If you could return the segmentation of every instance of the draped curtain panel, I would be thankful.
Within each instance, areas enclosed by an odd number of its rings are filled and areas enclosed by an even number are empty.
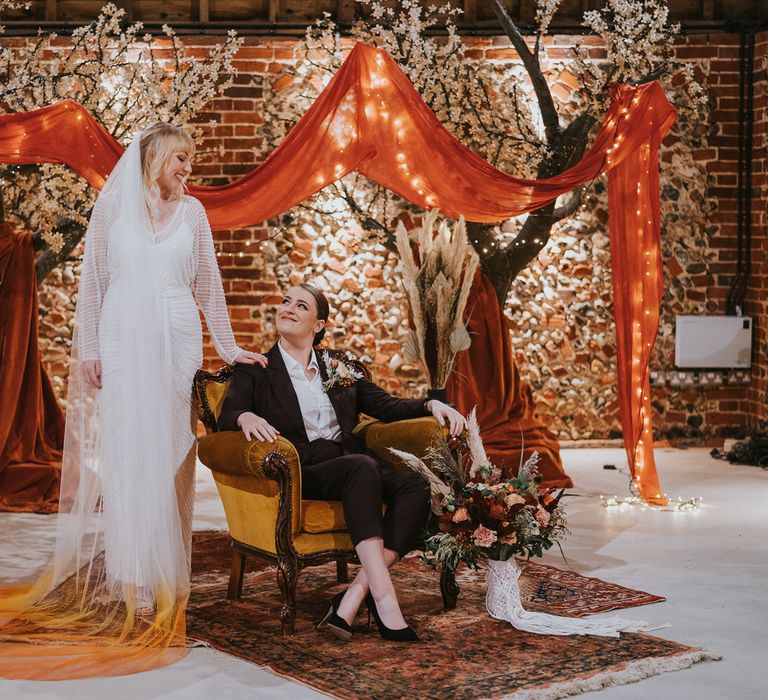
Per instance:
[[[664,502],[653,461],[648,392],[636,389],[647,384],[648,360],[658,327],[658,295],[646,295],[651,280],[660,285],[662,265],[658,246],[645,247],[659,238],[657,148],[676,117],[658,82],[635,87],[619,85],[611,87],[611,105],[590,149],[576,166],[553,178],[529,181],[500,172],[456,140],[440,123],[387,52],[357,43],[331,81],[287,136],[258,168],[225,186],[189,188],[205,205],[214,230],[254,225],[283,212],[352,171],[357,171],[423,208],[439,208],[444,215],[491,223],[532,211],[607,171],[610,183],[623,183],[609,202],[612,260],[625,256],[634,264],[613,263],[616,325],[619,330],[618,397],[625,445],[636,488],[647,501]],[[31,112],[0,116],[0,161],[7,163],[65,162],[95,186],[100,188],[123,149],[78,103],[66,101]],[[459,378],[453,388],[462,405],[507,404],[511,386],[498,382],[490,395],[468,379]],[[498,327],[499,303],[489,304],[485,283],[476,286],[469,306],[480,316],[470,322]],[[490,362],[482,353],[483,341],[476,339],[458,367]],[[516,374],[511,364],[495,366],[496,376]],[[489,437],[503,445],[501,433],[512,434],[511,424]],[[635,258],[650,250],[647,267],[637,265]],[[511,351],[493,358],[494,362],[512,362]]]
[[[58,405],[49,379],[42,366],[38,349],[38,307],[32,238],[29,232],[17,232],[5,225],[0,225],[0,364],[0,511],[30,511],[48,513],[57,509],[64,426],[64,417]]]
[[[543,423],[536,413],[534,400],[529,384],[522,382],[514,358],[507,317],[497,299],[494,286],[486,275],[477,271],[465,316],[472,343],[470,350],[458,354],[447,388],[449,396],[461,412],[467,415],[475,405],[486,452],[490,460],[508,476],[516,476],[522,459],[529,457],[534,450],[540,454],[539,466],[544,484],[554,489],[574,486],[571,479],[563,470],[558,439]]]

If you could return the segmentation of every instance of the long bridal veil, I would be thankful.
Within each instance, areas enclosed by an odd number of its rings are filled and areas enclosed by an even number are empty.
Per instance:
[[[171,662],[183,656],[186,646],[184,613],[189,592],[189,567],[194,466],[194,437],[191,419],[190,386],[177,378],[178,347],[189,348],[187,363],[195,364],[201,345],[199,330],[187,321],[196,310],[182,291],[170,292],[166,247],[159,245],[150,224],[141,173],[140,134],[115,166],[96,202],[86,236],[69,369],[66,424],[59,513],[56,519],[55,548],[39,575],[29,583],[0,584],[0,676],[12,678],[69,678],[130,673]],[[101,358],[103,388],[96,390],[81,378],[81,362]],[[152,608],[152,614],[137,614],[137,608]]]

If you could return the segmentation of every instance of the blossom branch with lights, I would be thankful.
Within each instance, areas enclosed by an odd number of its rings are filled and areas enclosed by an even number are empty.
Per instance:
[[[608,80],[640,82],[658,74],[669,83],[672,75],[682,76],[686,87],[675,92],[683,103],[702,92],[688,65],[671,60],[672,43],[680,28],[666,23],[665,0],[653,0],[651,6],[639,0],[614,0],[602,15],[614,18],[600,25],[593,12],[585,15],[586,26],[606,41],[608,60],[599,62],[580,51],[571,64],[588,98],[582,112],[567,122],[551,92],[550,77],[539,59],[544,41],[561,0],[540,0],[537,7],[534,45],[531,49],[500,1],[491,2],[510,41],[520,56],[522,67],[469,60],[453,19],[460,11],[448,5],[425,8],[414,0],[403,0],[390,6],[375,0],[357,0],[368,12],[352,26],[353,39],[383,47],[397,62],[445,127],[498,169],[528,177],[545,178],[561,173],[580,158],[588,144],[590,133],[602,113]],[[268,87],[267,112],[261,131],[268,146],[275,147],[339,66],[347,48],[334,23],[327,17],[309,27],[295,68],[290,72],[287,84],[283,76]],[[559,207],[552,203],[525,218],[515,236],[500,236],[496,226],[469,224],[470,240],[496,290],[500,303],[505,304],[514,278],[543,250],[557,222],[578,213],[584,190],[579,190]],[[327,186],[323,195],[331,201],[347,201],[346,216],[392,249],[391,233],[396,218],[414,207],[396,197],[382,207],[376,183],[357,181],[345,190],[344,181]],[[617,51],[614,47],[629,45],[636,36],[643,36],[643,55]],[[446,37],[430,36],[429,31],[439,25],[444,29]],[[622,36],[611,38],[605,34],[604,27]],[[545,125],[541,134],[535,125],[538,119]],[[336,223],[344,216],[334,211]],[[531,102],[529,91],[532,87],[535,100]]]
[[[85,106],[115,138],[122,141],[156,121],[184,124],[216,95],[228,87],[234,74],[233,58],[243,41],[232,32],[202,58],[188,55],[172,28],[163,26],[163,39],[142,33],[143,25],[139,22],[125,26],[125,11],[107,3],[95,21],[72,31],[70,46],[59,46],[56,34],[40,33],[28,46],[0,48],[0,101],[9,112],[24,112],[70,98]],[[37,255],[37,279],[41,281],[70,255],[82,239],[96,192],[66,166],[49,164],[40,166],[3,166],[0,170],[0,180],[5,218],[33,230]],[[158,48],[170,53],[170,58],[158,56]],[[203,132],[197,127],[193,135],[198,138]]]

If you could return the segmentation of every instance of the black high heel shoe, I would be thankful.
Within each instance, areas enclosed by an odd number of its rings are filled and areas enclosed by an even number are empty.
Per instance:
[[[417,634],[410,626],[400,629],[390,629],[383,623],[379,615],[374,598],[369,591],[365,598],[365,603],[369,612],[369,627],[371,613],[376,623],[380,636],[384,639],[389,641],[406,642],[417,642],[421,641]]]
[[[338,616],[337,611],[346,591],[343,591],[332,597],[330,608],[324,617],[317,623],[316,628],[318,631],[322,627],[326,627],[338,638],[343,641],[347,641],[351,638],[352,634],[351,626],[342,618]]]

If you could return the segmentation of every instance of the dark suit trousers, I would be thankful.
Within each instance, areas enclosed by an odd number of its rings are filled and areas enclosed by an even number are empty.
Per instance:
[[[420,544],[430,510],[430,490],[425,480],[412,471],[401,471],[377,458],[373,453],[349,453],[339,444],[323,442],[323,460],[313,464],[302,463],[302,495],[304,499],[341,501],[348,529],[354,545],[369,538],[382,537],[386,548],[396,552],[402,557]],[[382,518],[382,503],[387,505],[386,512]],[[336,451],[339,457],[327,458]]]

